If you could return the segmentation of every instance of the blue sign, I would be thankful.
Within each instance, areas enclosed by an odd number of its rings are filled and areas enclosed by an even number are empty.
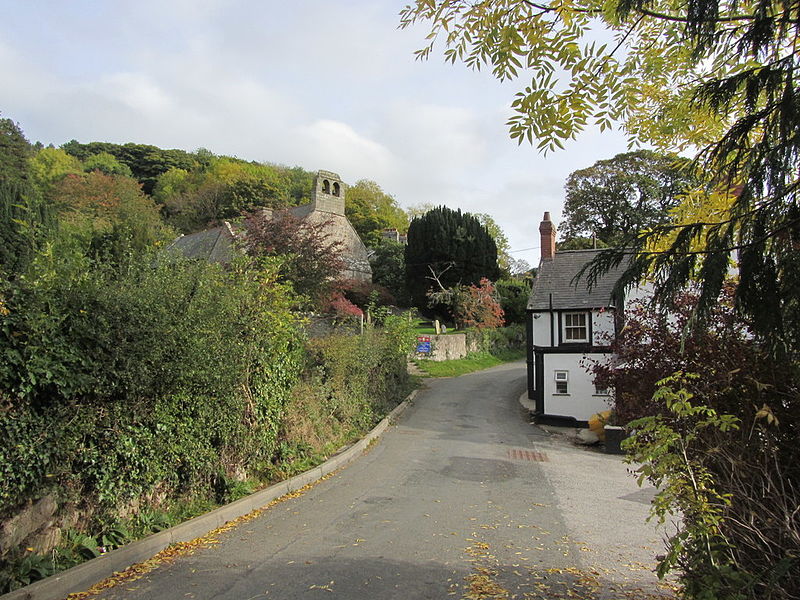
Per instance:
[[[419,354],[431,354],[431,341],[429,336],[417,336],[417,345],[416,352]]]

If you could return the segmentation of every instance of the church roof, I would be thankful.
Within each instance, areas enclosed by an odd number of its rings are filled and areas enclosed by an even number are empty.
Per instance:
[[[229,224],[225,222],[223,225],[207,230],[178,237],[169,247],[179,251],[187,258],[194,259],[201,259],[211,262],[228,263],[232,259],[234,234]]]

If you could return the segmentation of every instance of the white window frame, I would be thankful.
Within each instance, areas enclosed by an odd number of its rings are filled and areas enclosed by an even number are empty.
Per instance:
[[[582,312],[566,312],[562,314],[562,339],[564,343],[584,343],[589,342],[589,335],[590,313],[580,311]],[[580,338],[570,338],[568,335],[568,331],[573,330],[581,330],[582,328],[584,335]],[[581,317],[584,323],[576,325],[571,322],[573,317]]]
[[[608,387],[604,387],[602,388],[600,387],[596,384],[594,384],[595,390],[595,394],[593,395],[602,396],[608,396],[609,394]]]
[[[569,394],[569,372],[566,370],[555,370],[554,373],[555,389],[555,393],[564,395]],[[563,384],[563,389],[559,390],[559,384]]]

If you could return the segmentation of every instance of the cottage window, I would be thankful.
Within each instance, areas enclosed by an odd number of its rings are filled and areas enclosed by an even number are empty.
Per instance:
[[[588,322],[587,313],[580,312],[574,313],[564,313],[563,318],[563,340],[568,343],[581,342],[588,342],[589,338],[588,329]]]
[[[595,395],[600,395],[604,396],[609,395],[608,393],[608,389],[606,386],[602,386],[597,384],[595,384]]]
[[[568,394],[568,371],[564,370],[558,370],[554,371],[555,387],[555,393],[560,394]]]

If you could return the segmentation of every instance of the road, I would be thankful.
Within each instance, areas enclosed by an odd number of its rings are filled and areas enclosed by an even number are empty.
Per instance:
[[[228,600],[316,598],[326,599],[507,598],[643,598],[660,591],[651,570],[654,556],[661,547],[659,533],[644,523],[652,491],[638,489],[620,458],[571,446],[565,439],[530,425],[516,399],[525,390],[525,366],[518,362],[456,378],[429,380],[404,415],[364,456],[338,473],[223,534],[216,543],[158,568],[140,579],[103,591],[99,599],[215,599]]]

